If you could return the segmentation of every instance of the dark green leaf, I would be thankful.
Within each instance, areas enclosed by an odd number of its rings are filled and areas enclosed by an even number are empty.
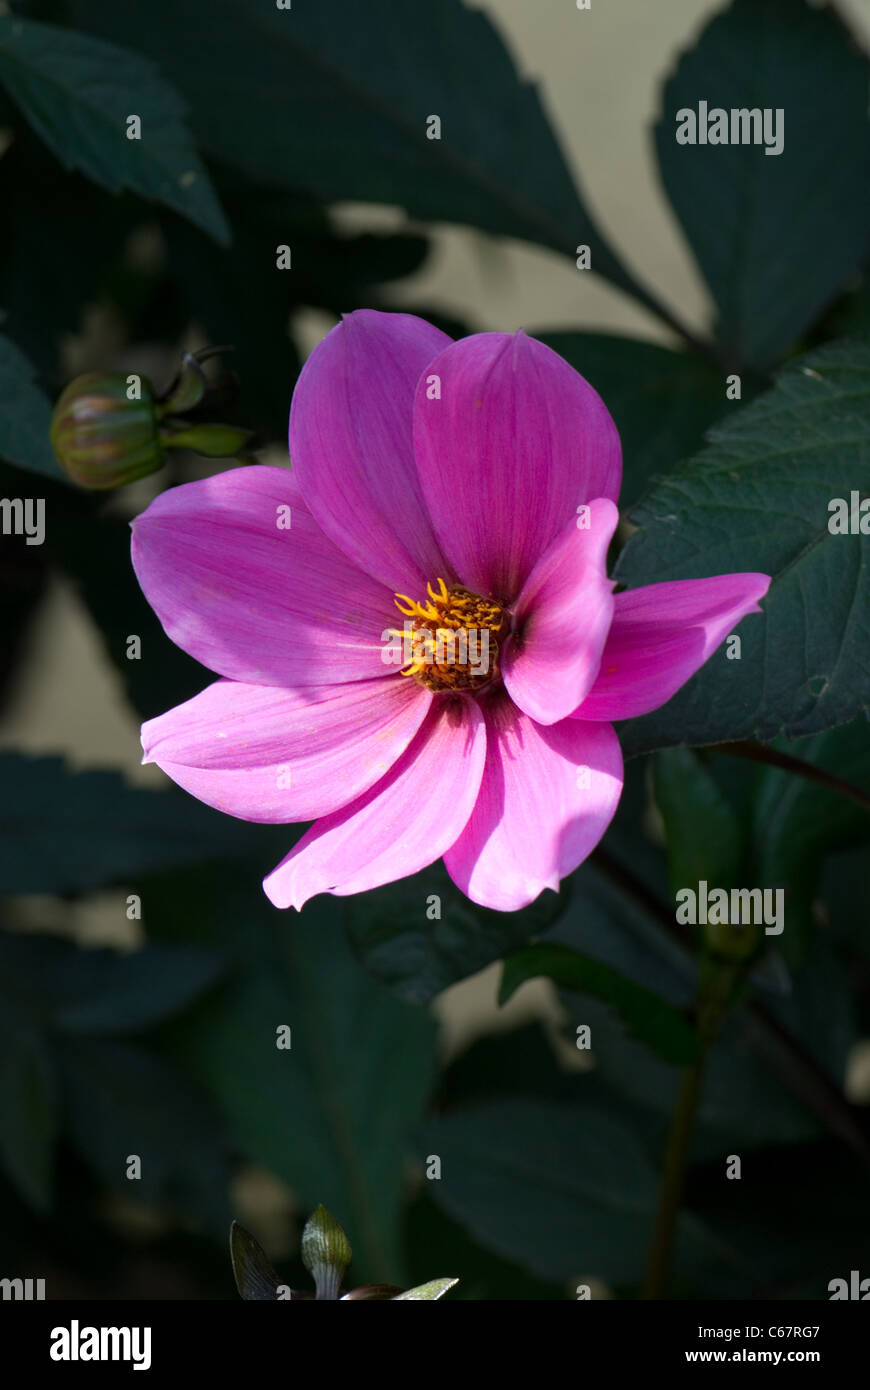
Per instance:
[[[775,364],[862,263],[870,247],[870,127],[867,120],[868,63],[832,6],[821,10],[800,0],[736,0],[725,13],[716,14],[665,86],[656,144],[663,181],[720,311],[717,335],[727,358],[734,366]],[[711,110],[782,110],[784,143],[781,153],[767,153],[763,144],[677,144],[677,112],[691,109],[697,115],[700,100]]]
[[[654,758],[654,789],[656,803],[664,821],[671,888],[675,893],[682,887],[696,887],[700,880],[706,880],[713,886],[727,887],[736,886],[742,856],[743,836],[738,815],[698,756],[688,749],[661,750]]]
[[[326,0],[280,12],[273,4],[252,8],[241,0],[217,0],[209,7],[208,62],[204,62],[200,0],[151,0],[147,25],[112,0],[77,0],[74,13],[84,26],[154,55],[187,98],[201,145],[263,183],[302,189],[328,201],[351,199],[402,205],[415,218],[459,222],[552,247],[573,258],[578,243],[591,245],[593,268],[630,291],[636,287],[595,226],[577,192],[534,86],[520,79],[506,47],[487,16],[454,0],[436,0],[423,7],[396,6],[391,0]],[[441,139],[426,138],[430,114],[442,119]],[[274,247],[264,247],[261,255],[274,257]]]
[[[431,1019],[399,1002],[368,978],[349,953],[335,901],[309,903],[301,915],[277,912],[266,900],[257,881],[241,884],[209,874],[210,884],[191,879],[195,918],[175,876],[167,882],[165,899],[154,885],[147,891],[155,924],[174,935],[198,925],[202,938],[237,954],[237,972],[222,998],[203,1002],[173,1026],[174,1049],[214,1095],[241,1151],[288,1182],[303,1207],[311,1210],[321,1201],[339,1218],[351,1241],[357,1281],[402,1283],[398,1220],[404,1177],[406,1135],[418,1118],[431,1085],[435,1037]]]
[[[694,998],[696,973],[690,928],[677,926],[675,902],[669,893],[663,853],[650,843],[643,803],[637,800],[643,769],[629,763],[625,797],[604,843],[608,858],[596,855],[573,875],[570,907],[547,938],[596,957],[681,1008]],[[819,1134],[818,1121],[770,1065],[753,1019],[742,1009],[728,1022],[710,1060],[701,1101],[694,1153],[721,1154],[724,1142],[756,1148],[765,1143],[792,1143]],[[565,993],[561,996],[569,1019],[567,1035],[573,1046],[579,1024],[590,1027],[592,1049],[601,1081],[648,1110],[664,1117],[672,1115],[679,1073],[629,1036],[611,1010],[589,996]],[[854,1035],[847,985],[841,974],[814,954],[795,975],[792,994],[778,1014],[785,1029],[834,1078],[842,1066],[844,1033]],[[832,997],[838,1001],[826,1014],[824,1001]]]
[[[870,542],[864,534],[831,534],[830,500],[867,494],[867,458],[870,447],[870,341],[830,345],[789,365],[771,390],[711,432],[711,445],[656,485],[631,516],[640,527],[621,555],[616,577],[629,587],[661,581],[753,570],[772,575],[775,580],[763,604],[765,616],[748,616],[740,626],[741,658],[728,660],[724,644],[678,694],[661,709],[631,722],[620,731],[623,747],[630,753],[679,744],[705,744],[752,737],[768,740],[782,733],[793,738],[846,722],[870,706],[870,672],[864,655],[870,645]]]
[[[25,357],[9,339],[0,336],[0,457],[31,472],[44,475],[61,482],[66,480],[54,456],[49,437],[51,407],[47,398],[34,382],[34,373]]]
[[[88,991],[60,1011],[56,1017],[57,1026],[64,1032],[90,1035],[135,1033],[175,1015],[215,982],[223,968],[220,958],[196,947],[166,947],[151,945],[130,954],[88,951],[82,964],[87,967]]]
[[[503,1100],[455,1111],[429,1124],[424,1131],[420,1153],[439,1155],[442,1178],[433,1188],[435,1199],[466,1226],[474,1237],[506,1258],[516,1259],[540,1277],[565,1279],[587,1275],[627,1282],[638,1274],[654,1201],[655,1180],[632,1136],[603,1114],[548,1102]]]
[[[206,1096],[186,1078],[160,1058],[126,1042],[113,1040],[110,1046],[92,1039],[66,1036],[57,1052],[63,1087],[65,1123],[78,1150],[111,1188],[151,1203],[169,1200],[223,1239],[230,1218],[227,1197],[228,1166],[222,1129]],[[127,1178],[129,1158],[141,1159],[141,1177]]]
[[[642,885],[639,894],[635,892],[636,879],[620,877],[623,866],[631,873],[634,867],[632,859],[623,857],[624,847],[617,832],[607,835],[607,860],[600,855],[581,866],[572,878],[571,905],[547,937],[547,942],[559,942],[581,952],[594,952],[594,956],[681,1009],[693,1002],[696,990],[696,967],[689,950],[689,938],[680,936],[665,877],[661,896]],[[659,910],[670,915],[673,909],[673,928],[669,931],[659,917]],[[629,849],[634,838],[625,837]]]
[[[800,962],[795,968],[793,989],[786,996],[771,1000],[768,1007],[787,1031],[800,1040],[812,1054],[822,1070],[839,1090],[844,1087],[848,1060],[857,1039],[856,1014],[848,972],[824,934],[816,931],[805,945]],[[788,910],[786,916],[786,934],[791,929]]]
[[[141,1184],[132,1189],[152,1201],[172,1194],[211,1221],[224,1208],[227,1173],[220,1135],[205,1099],[158,1058],[113,1039],[110,1044],[98,1044],[83,1034],[122,1034],[151,1026],[175,1014],[214,980],[216,956],[197,948],[150,946],[125,956],[109,950],[83,950],[68,941],[31,932],[0,932],[0,1109],[0,1155],[28,1198],[44,1209],[48,1201],[52,1151],[60,1126],[55,1097],[57,1068],[62,1069],[63,1129],[72,1135],[83,1154],[116,1189],[121,1187],[128,1152],[138,1154],[144,1163]]]
[[[767,766],[758,768],[754,800],[754,844],[761,863],[767,867],[772,881],[788,879],[790,867],[801,864],[818,866],[821,856],[829,850],[870,841],[870,812],[835,791],[785,770]],[[809,738],[794,741],[778,740],[771,746],[846,781],[870,795],[870,730],[863,716],[849,724]]]
[[[413,1276],[422,1281],[433,1268],[453,1268],[461,1271],[461,1279],[449,1301],[516,1300],[555,1300],[564,1297],[564,1287],[557,1281],[542,1281],[534,1278],[516,1262],[503,1260],[470,1238],[466,1230],[437,1205],[430,1192],[438,1184],[427,1182],[406,1214],[406,1237]]]
[[[855,959],[863,971],[870,963],[870,932],[863,907],[866,885],[870,880],[870,848],[862,848],[831,854],[824,864],[818,890],[825,922],[838,944]],[[864,1021],[870,1016],[870,1002],[863,990],[858,999]],[[870,1034],[870,1029],[865,1022],[864,1035]]]
[[[476,1239],[502,1256],[517,1260],[539,1277],[561,1279],[602,1278],[610,1282],[632,1282],[639,1278],[650,1233],[656,1194],[656,1177],[633,1132],[595,1107],[516,1099],[473,1105],[444,1115],[424,1128],[419,1148],[422,1154],[437,1154],[441,1160],[441,1179],[432,1185],[434,1199],[467,1227]],[[710,1256],[703,1235],[685,1217],[681,1225],[681,1258],[693,1264]]]
[[[758,1034],[753,1019],[740,1011],[725,1026],[708,1063],[692,1146],[695,1159],[718,1159],[723,1152],[747,1152],[772,1144],[793,1144],[820,1135],[820,1125],[813,1114],[770,1067],[758,1045]],[[594,999],[565,993],[560,996],[568,1015],[567,1037],[572,1038],[577,1025],[589,1027],[598,1080],[622,1098],[668,1122],[674,1111],[680,1074],[627,1034],[610,1011]],[[810,960],[795,979],[793,994],[779,1015],[784,1026],[831,1075],[842,1065],[844,1039],[854,1037],[847,985],[841,973],[822,967],[818,960]]]
[[[698,1059],[699,1049],[697,1035],[688,1020],[675,1008],[652,991],[622,975],[611,967],[568,947],[553,943],[539,943],[523,949],[505,959],[498,1001],[504,1004],[527,979],[544,975],[562,987],[601,999],[615,1009],[630,1032],[666,1061],[676,1064],[688,1064]]]
[[[0,224],[0,303],[5,314],[4,331],[14,340],[47,383],[62,385],[61,350],[68,341],[65,335],[81,333],[87,306],[96,302],[124,265],[133,232],[155,216],[152,209],[132,194],[110,195],[78,173],[67,173],[26,128],[15,139],[3,156],[4,214]],[[176,341],[183,330],[183,326],[177,328]]]
[[[183,120],[184,104],[151,64],[135,53],[70,30],[0,15],[0,80],[66,168],[76,168],[112,192],[125,187],[175,208],[223,243],[229,240],[229,228]],[[141,120],[141,138],[128,138],[128,117],[136,115]]]
[[[455,1108],[476,1099],[519,1095],[560,1100],[574,1099],[577,1085],[586,1085],[590,1078],[585,1074],[566,1073],[557,1062],[552,1044],[542,1024],[537,1022],[478,1038],[446,1067],[441,1077],[437,1100],[438,1108]]]
[[[816,328],[821,337],[821,341],[837,338],[866,335],[870,330],[870,277],[865,276],[854,290],[846,293],[838,300],[829,313]]]
[[[36,1022],[71,1033],[122,1035],[146,1029],[177,1013],[214,982],[224,965],[219,956],[200,947],[147,945],[133,952],[78,947],[69,940],[36,932],[0,931],[0,975],[5,993]]]
[[[42,1213],[50,1206],[53,1182],[53,1148],[58,1123],[56,1081],[51,1055],[43,1037],[18,1013],[11,1001],[4,999],[0,1019],[0,1165],[28,1202]]]
[[[532,332],[562,356],[599,392],[619,429],[623,456],[623,482],[619,500],[621,511],[633,506],[656,474],[663,473],[700,448],[706,431],[713,423],[736,408],[735,403],[726,399],[725,375],[699,357],[623,336],[565,331]],[[743,396],[746,400],[750,383],[744,382]]]
[[[785,888],[785,931],[781,943],[788,958],[795,963],[803,956],[813,925],[812,901],[815,896],[824,855],[831,850],[870,841],[870,812],[840,794],[790,772],[771,767],[756,767],[752,807],[752,841],[756,867],[753,881],[760,885]],[[847,781],[870,794],[870,735],[866,718],[862,716],[851,723],[802,740],[775,740],[773,747]]]
[[[256,841],[254,828],[213,811],[176,790],[153,790],[129,786],[115,771],[72,772],[60,758],[0,754],[0,889],[5,893],[74,893],[113,883],[121,883],[143,873],[174,864],[192,863],[248,851]]]
[[[231,1259],[236,1286],[240,1296],[246,1301],[277,1301],[277,1291],[281,1281],[258,1242],[244,1227],[234,1220],[231,1227],[230,1242]]]
[[[485,967],[548,928],[566,908],[567,889],[557,894],[544,893],[532,906],[507,914],[483,908],[469,901],[453,884],[440,862],[410,878],[352,898],[348,905],[348,931],[353,948],[367,970],[388,985],[399,997],[411,1003],[425,1003],[453,983]]]
[[[378,284],[412,273],[422,264],[429,243],[420,235],[339,235],[321,207],[308,199],[269,189],[257,189],[226,179],[225,201],[234,227],[232,252],[223,252],[178,218],[164,219],[171,270],[180,296],[213,342],[233,344],[231,362],[241,379],[237,419],[256,427],[263,438],[285,441],[292,384],[301,364],[290,334],[293,313],[303,306],[314,306],[338,316],[359,307],[378,307]],[[278,245],[291,247],[292,271],[277,268],[275,251]]]

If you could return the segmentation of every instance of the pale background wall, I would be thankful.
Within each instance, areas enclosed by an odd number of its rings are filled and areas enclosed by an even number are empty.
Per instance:
[[[578,11],[573,0],[475,0],[499,25],[523,73],[539,83],[547,112],[563,144],[570,166],[581,176],[586,199],[601,228],[639,274],[693,326],[704,327],[711,313],[708,298],[659,185],[652,157],[651,128],[661,81],[712,13],[725,7],[719,0],[592,0],[591,11]],[[668,333],[648,313],[594,275],[577,273],[569,261],[552,253],[461,229],[437,228],[432,261],[393,296],[395,304],[427,301],[469,319],[482,328],[507,330],[564,325],[624,332],[668,343]],[[58,586],[46,604],[12,708],[0,725],[0,746],[65,754],[76,766],[121,766],[132,779],[161,782],[159,770],[141,767],[137,724],[121,700],[117,677],[100,649],[98,635],[72,595]],[[494,997],[492,971],[451,991],[445,1007],[449,1043],[455,1047],[469,1030],[492,1025]],[[344,219],[355,226],[393,226],[404,220],[395,210],[356,206],[341,210]],[[108,902],[102,911],[94,904],[82,929],[89,940],[111,937],[118,913]],[[540,1010],[546,998],[531,985],[500,1016],[504,1023]],[[843,0],[841,8],[870,43],[870,0]],[[325,319],[313,314],[305,327],[310,347],[330,325]]]

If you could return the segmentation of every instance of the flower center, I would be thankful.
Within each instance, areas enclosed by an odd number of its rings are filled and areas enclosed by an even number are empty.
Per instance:
[[[439,578],[437,592],[427,583],[428,601],[420,603],[403,594],[396,594],[395,605],[408,620],[403,631],[393,630],[405,643],[406,662],[401,671],[402,676],[412,676],[428,689],[435,691],[479,689],[499,676],[499,645],[510,632],[510,617],[500,605],[460,585],[449,587]]]

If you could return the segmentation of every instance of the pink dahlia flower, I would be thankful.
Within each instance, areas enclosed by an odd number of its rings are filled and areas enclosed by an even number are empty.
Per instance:
[[[621,456],[618,432],[599,395],[563,359],[525,334],[483,333],[454,343],[432,325],[411,316],[360,311],[333,329],[309,357],[294,392],[290,423],[291,469],[248,466],[163,492],[134,523],[131,556],[141,585],[171,640],[221,677],[194,698],[143,725],[144,756],[201,801],[242,819],[274,823],[316,821],[263,884],[273,904],[298,908],[316,893],[353,894],[414,873],[442,857],[453,880],[473,901],[501,910],[520,909],[574,870],[598,844],[614,814],[622,789],[622,754],[611,722],[654,710],[679,689],[768,590],[769,577],[751,572],[660,584],[617,594],[605,571],[608,546],[617,525]]]

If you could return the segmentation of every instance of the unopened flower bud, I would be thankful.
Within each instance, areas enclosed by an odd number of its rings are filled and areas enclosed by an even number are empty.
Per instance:
[[[60,466],[75,483],[90,490],[115,488],[157,471],[164,462],[157,409],[150,383],[143,377],[135,378],[135,388],[125,374],[93,372],[76,378],[64,390],[55,406],[50,433],[51,441]]]
[[[351,1246],[341,1224],[320,1204],[308,1220],[303,1231],[301,1243],[302,1262],[315,1279],[316,1300],[333,1300],[338,1298],[342,1279],[352,1257]]]

